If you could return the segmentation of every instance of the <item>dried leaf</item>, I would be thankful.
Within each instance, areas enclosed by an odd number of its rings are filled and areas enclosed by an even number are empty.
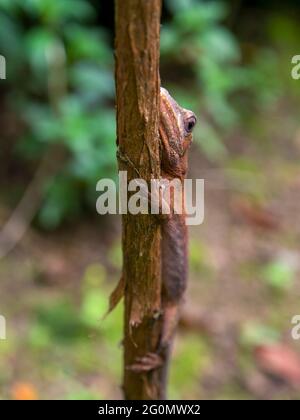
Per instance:
[[[22,382],[18,382],[13,385],[11,392],[13,400],[38,400],[38,393],[34,386],[30,383]]]
[[[253,226],[261,228],[267,230],[275,230],[279,228],[279,221],[272,212],[268,210],[257,205],[252,204],[250,201],[244,199],[235,200],[232,204],[232,208],[235,214],[241,217],[248,223]]]
[[[122,275],[116,287],[112,293],[111,294],[109,300],[109,307],[107,312],[104,317],[105,318],[108,314],[114,310],[114,309],[118,304],[124,295],[125,285],[124,277]]]
[[[255,357],[256,361],[261,368],[265,371],[280,378],[293,385],[300,385],[300,358],[298,354],[293,350],[286,345],[282,344],[276,344],[272,345],[263,345],[256,347],[255,352]]]

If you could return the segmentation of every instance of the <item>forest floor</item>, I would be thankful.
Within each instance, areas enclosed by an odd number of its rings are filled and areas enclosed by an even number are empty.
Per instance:
[[[183,399],[259,399],[298,398],[300,389],[300,341],[292,340],[292,317],[300,312],[300,173],[299,168],[300,142],[296,124],[285,118],[286,124],[281,131],[288,133],[285,138],[274,130],[272,116],[265,131],[266,141],[260,142],[240,132],[226,142],[228,157],[224,163],[213,164],[204,159],[195,145],[191,156],[191,177],[205,179],[205,220],[203,224],[190,229],[190,281],[179,333],[175,342],[169,390],[169,397]],[[0,397],[21,399],[32,398],[59,399],[99,398],[110,399],[122,397],[120,387],[122,366],[122,305],[103,322],[102,317],[107,307],[107,298],[119,278],[121,267],[120,232],[120,218],[111,216],[104,219],[94,218],[52,233],[47,233],[31,228],[12,253],[0,262],[1,297],[0,311],[7,319],[7,340],[0,340]],[[6,215],[5,209],[1,209],[0,220],[4,222]]]

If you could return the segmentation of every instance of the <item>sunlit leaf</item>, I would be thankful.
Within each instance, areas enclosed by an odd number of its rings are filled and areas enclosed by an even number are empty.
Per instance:
[[[248,322],[243,325],[241,332],[240,340],[241,344],[247,347],[252,347],[268,343],[276,343],[280,338],[280,333],[275,329],[267,325],[255,322]]]
[[[287,290],[291,288],[293,284],[295,272],[295,267],[291,266],[286,262],[282,261],[275,261],[268,264],[263,270],[262,274],[264,279],[268,285],[277,290],[282,291]]]

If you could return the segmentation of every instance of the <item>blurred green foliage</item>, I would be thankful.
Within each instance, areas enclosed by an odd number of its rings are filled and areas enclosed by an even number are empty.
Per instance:
[[[162,28],[161,42],[162,62],[169,61],[174,62],[178,65],[187,67],[191,73],[188,82],[189,93],[181,86],[171,86],[180,102],[187,107],[196,110],[200,116],[200,121],[196,128],[195,139],[210,160],[220,160],[227,156],[227,152],[223,140],[230,130],[242,121],[243,113],[239,103],[243,100],[245,112],[249,112],[252,102],[262,104],[262,99],[268,105],[279,88],[277,76],[274,72],[274,63],[276,59],[268,49],[264,53],[268,54],[265,60],[259,62],[258,53],[255,57],[256,62],[244,64],[243,59],[243,52],[240,44],[233,34],[223,23],[230,11],[225,2],[217,1],[208,2],[195,0],[168,0],[167,5],[174,15],[173,20]]]
[[[209,253],[209,250],[206,245],[202,242],[194,238],[190,238],[189,243],[189,266],[192,272],[193,272],[199,276],[203,279],[209,280],[212,276],[214,271],[212,266],[210,262],[211,260]]]
[[[276,260],[269,263],[263,268],[262,272],[262,276],[267,285],[271,287],[275,292],[284,292],[292,289],[294,283],[295,275],[295,268],[286,261]]]
[[[68,218],[79,215],[88,206],[94,209],[96,198],[95,184],[102,177],[116,177],[113,51],[107,30],[97,24],[98,11],[91,0],[0,0],[0,52],[7,58],[8,74],[7,84],[8,88],[7,103],[26,125],[25,134],[16,141],[16,152],[18,161],[30,160],[35,164],[55,144],[61,144],[68,153],[68,158],[57,176],[45,180],[44,192],[45,200],[39,215],[39,221],[42,226],[49,229],[55,228]],[[182,0],[166,0],[165,5],[169,14],[167,21],[163,22],[161,34],[161,62],[167,76],[161,81],[168,86],[180,104],[196,111],[199,116],[199,123],[196,127],[195,140],[207,157],[212,160],[225,159],[227,154],[224,138],[239,122],[251,120],[251,116],[276,101],[283,91],[283,80],[291,79],[275,50],[270,48],[256,48],[250,57],[242,45],[224,23],[230,12],[224,1]],[[277,16],[271,17],[265,31],[282,52],[286,41],[296,48],[299,31],[290,21]],[[286,65],[291,64],[286,55],[291,53],[285,49]]]
[[[169,391],[171,399],[190,399],[197,398],[197,396],[201,390],[199,382],[199,376],[203,375],[205,370],[208,368],[211,363],[211,349],[206,340],[196,334],[186,334],[183,340],[177,343],[175,347],[175,351],[173,363],[172,362],[170,373],[170,387]]]
[[[70,156],[58,176],[51,180],[46,180],[45,191],[46,200],[40,214],[39,220],[44,227],[51,228],[57,227],[66,217],[80,212],[83,202],[95,206],[95,184],[100,177],[115,177],[115,113],[112,105],[114,100],[113,55],[105,31],[94,23],[96,12],[90,2],[81,0],[68,0],[60,1],[44,0],[8,1],[0,0],[0,50],[7,60],[8,66],[9,102],[12,109],[18,113],[27,126],[26,135],[17,141],[17,151],[20,159],[37,160],[48,151],[48,147],[55,143],[63,144]]]
[[[109,294],[112,288],[111,282],[107,281],[110,276],[105,267],[97,262],[87,266],[79,285],[79,295],[66,289],[53,291],[47,287],[30,288],[24,295],[19,309],[16,305],[7,304],[5,311],[14,326],[10,331],[8,340],[0,342],[0,398],[11,397],[10,386],[19,381],[31,384],[37,389],[40,398],[53,399],[108,399],[121,397],[120,385],[122,372],[122,345],[123,303],[119,304],[113,312],[103,320],[103,316],[107,309]],[[174,360],[171,366],[170,397],[179,399],[198,398],[202,391],[202,385],[199,378],[209,369],[212,363],[212,349],[208,339],[196,333],[186,333],[177,339],[174,351]],[[25,283],[34,286],[34,280],[26,277]],[[18,323],[18,312],[23,321]],[[18,282],[18,291],[22,287]],[[21,262],[21,269],[25,268]]]
[[[246,348],[251,349],[256,346],[264,344],[277,343],[280,339],[280,333],[274,328],[270,326],[258,322],[250,321],[242,326],[240,334],[240,344]]]
[[[55,228],[67,219],[80,214],[89,205],[94,208],[96,183],[100,177],[116,177],[113,54],[108,32],[97,23],[97,12],[91,0],[0,0],[0,51],[7,59],[8,77],[4,86],[6,90],[5,104],[25,125],[24,135],[15,142],[15,159],[21,166],[28,161],[35,166],[54,144],[62,145],[67,152],[68,158],[56,177],[44,180],[45,201],[39,215],[39,223],[46,228]],[[195,135],[196,142],[210,160],[222,160],[224,174],[234,188],[250,195],[255,201],[263,203],[273,197],[279,175],[288,182],[297,178],[300,165],[274,159],[272,175],[266,171],[266,153],[245,155],[227,156],[225,137],[240,124],[244,124],[242,135],[256,141],[262,151],[267,137],[275,148],[272,133],[278,129],[280,136],[286,138],[285,129],[290,124],[285,106],[279,112],[282,118],[274,123],[277,113],[265,114],[287,96],[288,105],[294,100],[299,104],[299,84],[290,77],[290,58],[299,50],[299,27],[290,17],[268,12],[263,30],[265,38],[261,45],[255,41],[246,44],[229,30],[225,22],[229,12],[226,2],[194,0],[165,0],[169,16],[162,24],[161,45],[162,80],[180,104],[194,110],[200,116]],[[116,240],[107,250],[107,268],[97,262],[86,267],[79,285],[52,287],[46,275],[43,260],[31,264],[22,262],[19,252],[9,260],[2,260],[0,267],[4,312],[10,318],[9,339],[0,343],[0,397],[11,396],[9,387],[17,380],[28,380],[37,385],[41,397],[62,397],[72,399],[93,399],[116,397],[121,380],[122,350],[118,345],[122,338],[122,304],[104,320],[109,292],[113,289],[110,278],[116,283],[122,260],[120,241]],[[241,299],[230,303],[238,318],[248,314],[248,321],[241,321],[238,339],[238,356],[244,376],[248,377],[249,364],[253,370],[253,349],[256,345],[278,342],[290,326],[290,314],[297,313],[298,301],[296,285],[297,267],[290,258],[274,256],[269,260],[254,259],[248,250],[231,285],[232,289]],[[201,332],[178,334],[171,371],[170,396],[174,398],[201,398],[207,386],[202,380],[218,360],[212,343]],[[227,270],[218,271],[213,262],[218,256],[212,240],[193,237],[190,243],[191,280],[199,287],[194,297],[196,307],[212,308],[214,301],[219,312],[225,307],[220,296],[218,281],[230,282]],[[273,245],[287,247],[287,237],[292,246],[298,247],[299,241],[297,230],[262,235]],[[223,398],[244,396],[251,397],[251,393],[245,390],[240,379],[232,383],[230,377],[218,395]],[[248,281],[239,286],[239,277],[252,280],[247,294],[238,290],[248,286]],[[254,308],[254,315],[249,316],[244,295]],[[251,293],[254,287],[258,287],[255,296],[262,297],[258,303]],[[229,264],[237,264],[234,255]],[[233,232],[238,227],[230,223]],[[280,149],[281,156],[288,147]],[[74,275],[67,270],[66,277]],[[52,251],[42,248],[43,253]],[[251,136],[249,126],[255,135]]]
[[[266,17],[266,25],[261,32],[261,39],[250,40],[237,37],[230,29],[226,21],[231,15],[230,3],[222,1],[188,0],[166,0],[166,4],[173,16],[172,20],[162,26],[161,39],[161,63],[166,66],[166,75],[175,73],[177,79],[166,80],[172,92],[181,104],[196,111],[200,118],[195,130],[194,138],[204,154],[212,161],[223,161],[228,155],[224,140],[236,127],[243,126],[252,127],[255,139],[265,141],[261,132],[263,125],[257,116],[265,114],[278,105],[283,98],[288,96],[294,99],[299,107],[300,87],[291,77],[291,58],[298,50],[298,43],[300,32],[297,21],[284,14],[280,14],[276,11],[268,13]],[[253,21],[252,15],[252,29],[248,28],[249,32],[260,25]]]
[[[213,116],[216,122],[223,126],[233,124],[236,118],[236,114],[228,100],[230,94],[238,88],[245,78],[243,71],[235,65],[240,61],[240,49],[237,41],[227,28],[220,24],[227,14],[225,4],[221,2],[201,2],[194,0],[180,0],[175,2],[170,0],[166,3],[174,14],[174,18],[171,24],[163,26],[161,41],[163,60],[175,60],[179,60],[193,71],[195,78],[195,83],[198,90],[194,96],[195,100],[201,96],[202,107]]]

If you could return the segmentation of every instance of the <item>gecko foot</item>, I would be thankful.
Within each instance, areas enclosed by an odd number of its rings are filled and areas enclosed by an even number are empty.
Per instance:
[[[150,372],[148,371],[154,370],[162,366],[163,362],[162,358],[157,354],[155,353],[149,353],[145,355],[146,356],[136,358],[134,363],[131,365],[127,367],[127,369],[137,373]]]

